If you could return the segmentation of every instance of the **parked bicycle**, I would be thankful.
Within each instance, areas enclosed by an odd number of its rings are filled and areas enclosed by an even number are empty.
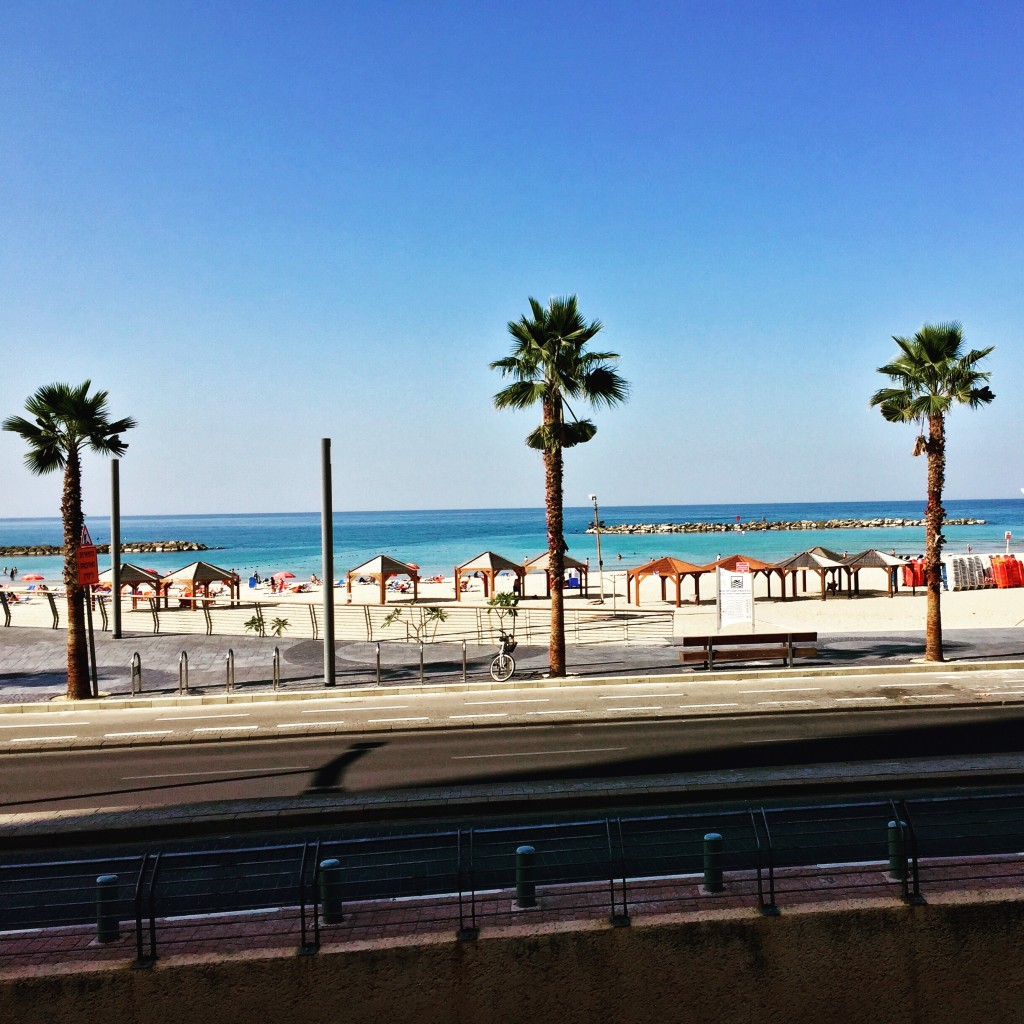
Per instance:
[[[517,646],[517,641],[509,634],[502,632],[500,636],[499,651],[490,664],[490,675],[494,681],[503,682],[511,678],[515,670],[515,661],[512,655]]]

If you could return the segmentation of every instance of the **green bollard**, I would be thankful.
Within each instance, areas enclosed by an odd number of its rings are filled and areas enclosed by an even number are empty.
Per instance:
[[[704,889],[708,892],[720,892],[724,890],[723,873],[723,837],[718,833],[709,833],[704,836],[704,849],[703,853],[704,867]]]
[[[888,846],[889,876],[898,880],[905,880],[907,867],[904,835],[903,831],[906,827],[906,822],[891,820],[888,824]]]
[[[341,923],[344,918],[343,912],[342,871],[340,862],[334,858],[325,860],[320,863],[320,889],[322,913],[321,920],[326,926]]]
[[[100,943],[109,943],[117,940],[121,937],[118,909],[118,876],[115,874],[99,875],[96,880],[96,940]]]
[[[520,908],[530,908],[537,907],[535,873],[535,858],[536,852],[533,846],[526,845],[516,848],[516,906]]]

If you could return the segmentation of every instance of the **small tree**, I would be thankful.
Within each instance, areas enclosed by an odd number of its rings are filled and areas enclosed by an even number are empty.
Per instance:
[[[413,639],[417,641],[433,642],[439,625],[447,619],[449,613],[438,607],[427,606],[408,609],[410,614],[408,620],[404,619],[405,608],[394,608],[382,621],[382,628],[388,628],[397,622],[405,622],[408,637],[410,631],[413,635]]]
[[[488,615],[494,614],[498,617],[499,632],[514,637],[519,598],[516,594],[506,591],[494,594],[488,601]],[[507,631],[505,627],[505,620],[507,616],[511,621],[511,630]]]

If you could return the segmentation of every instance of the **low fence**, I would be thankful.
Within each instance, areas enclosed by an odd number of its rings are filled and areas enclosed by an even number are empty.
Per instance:
[[[191,599],[181,607],[162,607],[155,599],[124,599],[121,605],[122,630],[130,633],[279,636],[297,639],[321,639],[323,634],[323,605],[296,601],[278,602],[230,602],[223,599]],[[500,631],[513,625],[509,616],[487,608],[403,603],[385,606],[367,605],[341,605],[335,607],[335,636],[337,641],[419,640],[496,644]],[[673,637],[675,616],[671,610],[633,610],[599,606],[565,608],[566,643],[579,644],[670,641]],[[0,594],[5,625],[59,628],[64,608],[52,594],[36,595],[12,605]],[[546,644],[550,634],[550,609],[519,606],[514,621],[516,637],[524,644]],[[109,631],[112,616],[109,596],[94,598],[95,629]],[[430,617],[431,609],[440,608],[444,619]]]
[[[923,902],[926,893],[1022,884],[1024,875],[1024,795],[1017,793],[996,796],[881,801],[810,807],[764,807],[660,816],[603,818],[569,823],[517,825],[189,852],[150,852],[131,857],[15,863],[0,866],[0,964],[134,959],[138,966],[152,965],[159,956],[187,950],[230,951],[260,946],[295,947],[300,954],[315,954],[327,934],[331,941],[376,938],[395,933],[448,931],[466,941],[485,928],[514,922],[523,910],[536,914],[535,921],[600,918],[625,927],[634,915],[744,906],[768,916],[806,902],[886,896],[912,904]]]

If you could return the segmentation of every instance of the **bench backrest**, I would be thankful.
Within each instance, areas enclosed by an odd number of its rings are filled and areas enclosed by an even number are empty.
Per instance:
[[[789,633],[733,634],[684,637],[682,641],[682,647],[703,647],[756,646],[760,645],[817,642],[817,632],[794,632]]]

